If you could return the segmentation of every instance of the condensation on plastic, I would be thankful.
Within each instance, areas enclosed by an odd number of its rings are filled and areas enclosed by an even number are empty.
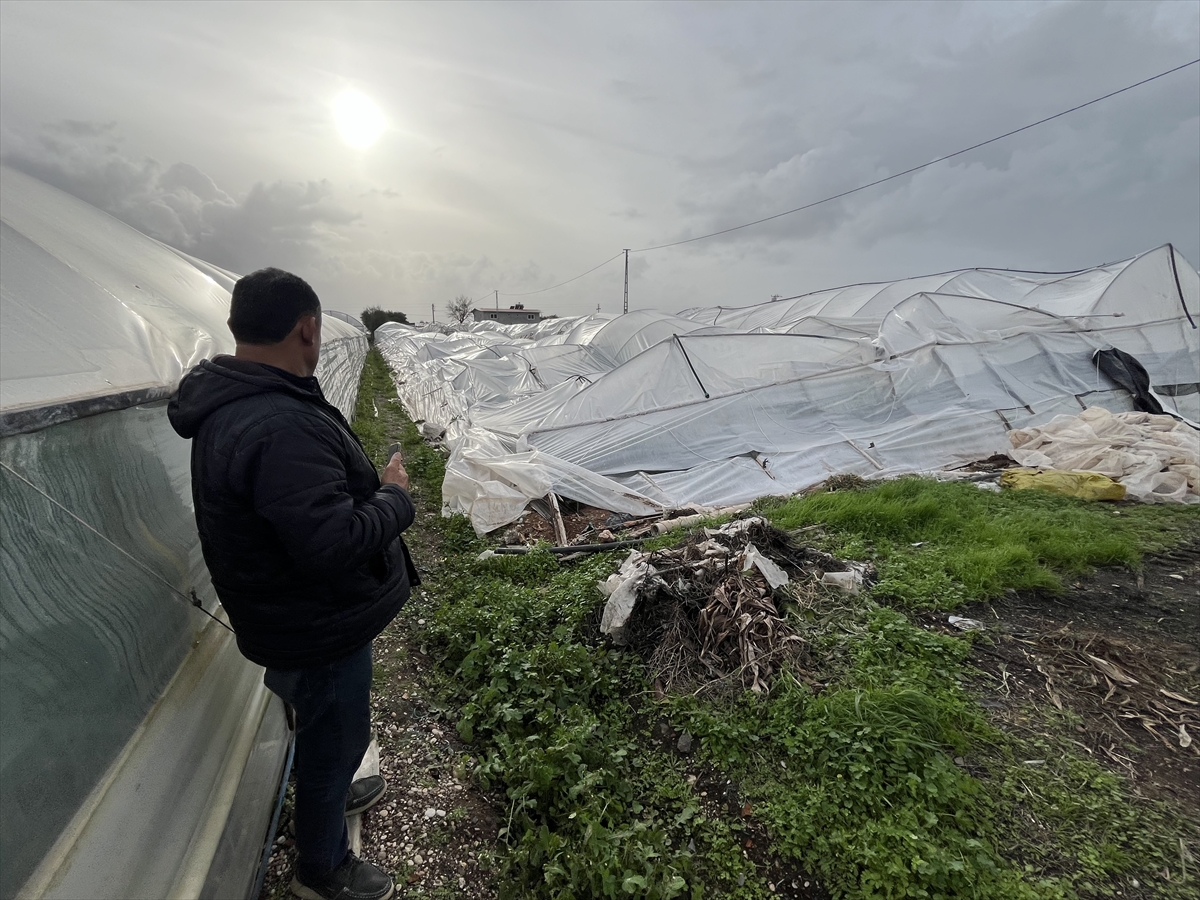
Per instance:
[[[189,604],[194,596],[210,614],[222,614],[206,571],[194,523],[189,446],[169,427],[164,401],[103,412],[0,438],[0,666],[0,896],[156,897],[249,889],[287,744],[280,704],[269,704],[259,669],[240,656],[231,635]],[[165,398],[191,364],[234,348],[227,327],[229,291],[237,275],[169,249],[83,203],[5,168],[0,197],[0,407],[33,411],[150,388]],[[351,415],[367,341],[363,330],[331,316],[323,319],[324,346],[318,376],[332,402]]]
[[[0,731],[4,736],[0,758],[0,851],[5,861],[0,877],[0,894],[12,897],[142,720],[182,660],[203,618],[184,601],[6,470],[0,470],[0,642]],[[185,593],[196,588],[214,606],[202,559],[195,552],[186,445],[170,432],[162,408],[107,414],[0,441],[0,460],[57,499]]]
[[[230,291],[236,275],[165,246],[84,202],[7,167],[0,178],[0,300],[4,327],[0,331],[0,407],[4,412],[59,406],[93,398],[153,387],[170,394],[184,373],[202,359],[235,350],[227,325]],[[367,343],[364,330],[328,315],[323,318],[324,353],[317,374],[328,397],[349,416],[352,411]]]
[[[527,468],[531,453],[608,478],[642,499],[665,505],[722,505],[799,490],[840,471],[875,477],[934,470],[1009,450],[1007,432],[1098,406],[1118,413],[1131,410],[1130,396],[1103,378],[1092,361],[1094,351],[1115,345],[1143,363],[1169,411],[1189,417],[1200,381],[1200,276],[1170,245],[1122,262],[1062,275],[985,270],[946,273],[887,284],[857,285],[742,309],[691,309],[674,316],[650,311],[614,318],[559,319],[545,332],[475,322],[462,331],[384,325],[375,339],[390,364],[405,408],[451,448],[443,497],[446,511],[468,513],[480,530],[520,514],[522,497],[551,483],[548,470],[521,488],[495,475],[516,455]],[[555,384],[536,382],[527,361],[548,349],[574,347],[598,351],[587,363],[611,368],[599,373],[581,368]],[[582,502],[597,502],[569,479],[556,482],[555,491]],[[616,491],[601,506],[620,510]]]
[[[219,611],[196,537],[190,487],[189,446],[170,429],[163,403],[107,413],[0,439],[0,586],[0,771],[0,894],[7,896],[165,897],[192,860],[206,876],[198,835],[248,826],[261,841],[260,811],[270,805],[271,786],[236,805],[236,817],[213,802],[229,778],[237,796],[252,790],[227,763],[233,745],[245,746],[260,768],[279,770],[287,746],[259,741],[261,671],[240,656],[230,635],[187,603],[192,591],[210,613]],[[253,870],[255,850],[243,844],[227,864]],[[12,469],[104,535],[106,541],[8,470]],[[150,569],[155,578],[114,547],[114,543]]]

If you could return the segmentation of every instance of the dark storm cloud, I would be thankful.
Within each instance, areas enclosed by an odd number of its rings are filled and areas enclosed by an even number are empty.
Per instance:
[[[138,3],[39,4],[7,0],[0,5],[4,151],[9,161],[190,252],[239,271],[269,262],[301,268],[323,290],[424,315],[461,292],[481,299],[494,287],[510,297],[570,279],[622,250],[688,238],[779,212],[907,168],[1200,56],[1200,6],[1194,3],[968,2],[538,4]],[[630,257],[632,307],[746,303],[853,281],[887,279],[977,265],[1064,269],[1124,258],[1169,241],[1200,264],[1200,69],[1193,68],[995,145],[816,209],[678,248]],[[621,308],[624,267],[617,261],[536,300],[559,314]],[[350,86],[380,104],[390,128],[369,151],[350,150],[339,138],[329,113],[333,98]]]
[[[846,57],[837,39],[814,57],[795,59],[786,80],[733,51],[733,65],[747,74],[746,83],[761,85],[748,107],[764,111],[743,121],[745,139],[720,158],[678,157],[689,187],[678,208],[690,225],[664,237],[687,238],[735,225],[835,194],[1022,125],[1193,58],[1199,49],[1192,29],[1172,29],[1123,5],[1064,4],[1045,8],[1008,35],[985,30],[958,44],[935,44],[922,53],[901,32],[893,42],[865,39],[858,53]],[[1082,266],[1173,240],[1200,263],[1200,230],[1195,213],[1200,197],[1200,167],[1195,162],[1200,123],[1200,75],[1194,67],[1038,129],[852,197],[693,245],[696,254],[725,243],[757,256],[780,243],[835,237],[864,251],[901,236],[908,242],[970,242],[1036,267],[1050,255]],[[828,102],[844,106],[842,115],[829,116]]]

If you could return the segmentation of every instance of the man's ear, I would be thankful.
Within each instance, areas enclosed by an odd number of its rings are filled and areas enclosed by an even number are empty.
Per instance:
[[[306,315],[300,319],[297,325],[302,342],[306,346],[312,345],[316,340],[319,328],[319,319],[314,315]]]

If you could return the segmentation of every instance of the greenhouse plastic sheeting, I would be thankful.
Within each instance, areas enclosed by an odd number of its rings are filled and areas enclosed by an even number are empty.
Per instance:
[[[262,670],[241,656],[229,632],[206,613],[224,620],[198,545],[190,481],[190,445],[175,434],[166,417],[166,401],[189,366],[234,346],[225,324],[234,274],[167,248],[86,204],[7,168],[0,180],[0,559],[0,878],[0,897],[245,897],[252,891],[290,739],[282,706],[262,684]],[[350,416],[366,349],[364,331],[328,315],[319,377],[329,398]]]
[[[1009,435],[1013,457],[1023,465],[1064,470],[1085,470],[1112,477],[1121,483],[1129,494],[1145,502],[1195,502],[1200,494],[1200,431],[1172,417],[1138,412],[1112,413],[1102,408],[1093,408],[1074,416],[1058,416],[1043,426],[1012,430]]]
[[[3,168],[0,180],[0,293],[4,319],[0,340],[0,434],[9,434],[172,395],[182,375],[200,360],[235,350],[227,324],[232,273],[187,256],[151,239],[93,207],[15,170]],[[330,315],[323,317],[324,358],[317,374],[328,397],[348,414],[352,410],[367,344],[365,331]]]
[[[640,516],[661,512],[662,506],[651,498],[564,460],[534,450],[515,454],[495,435],[482,429],[476,429],[463,436],[457,446],[457,464],[446,472],[443,488],[443,497],[453,497],[457,507],[467,514],[481,534],[503,526],[519,517],[530,500],[541,498],[552,492],[586,503],[619,512]]]
[[[726,504],[803,489],[839,471],[874,477],[930,471],[1009,451],[1008,432],[1096,406],[1119,413],[1133,409],[1129,393],[1102,374],[1093,358],[1097,350],[1117,347],[1144,365],[1165,411],[1184,420],[1200,419],[1200,276],[1168,245],[1131,259],[1079,272],[1053,274],[973,269],[880,284],[855,285],[745,308],[697,308],[670,315],[649,310],[614,318],[558,319],[545,331],[479,323],[461,331],[384,325],[376,341],[393,368],[400,397],[412,415],[450,446],[443,511],[468,513],[481,532],[520,512],[519,499],[552,483],[564,497],[622,510],[616,489],[604,500],[548,473],[564,463],[608,479],[639,498],[666,506]],[[550,347],[595,350],[559,381],[532,378],[533,360]],[[521,460],[522,485],[502,476],[507,461]],[[544,478],[529,477],[535,450]]]

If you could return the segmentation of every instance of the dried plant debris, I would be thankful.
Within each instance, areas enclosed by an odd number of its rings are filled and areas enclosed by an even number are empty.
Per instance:
[[[860,476],[852,473],[833,475],[820,485],[825,491],[865,490],[870,484]]]
[[[1074,633],[1064,628],[1037,636],[1033,648],[1024,651],[1045,681],[1045,690],[1052,704],[1060,710],[1064,709],[1064,696],[1089,697],[1091,702],[1102,706],[1117,727],[1140,727],[1173,751],[1182,752],[1192,747],[1192,735],[1200,732],[1200,701],[1161,686],[1163,676],[1169,674],[1168,665],[1161,661],[1156,665],[1135,647],[1114,638]]]
[[[600,630],[643,655],[659,690],[713,690],[732,685],[760,694],[766,693],[784,661],[798,658],[806,647],[805,641],[779,607],[781,600],[814,590],[826,573],[850,571],[850,564],[798,544],[788,535],[757,517],[736,520],[716,529],[703,529],[675,548],[647,552],[631,551],[620,570],[599,586],[608,597]]]

